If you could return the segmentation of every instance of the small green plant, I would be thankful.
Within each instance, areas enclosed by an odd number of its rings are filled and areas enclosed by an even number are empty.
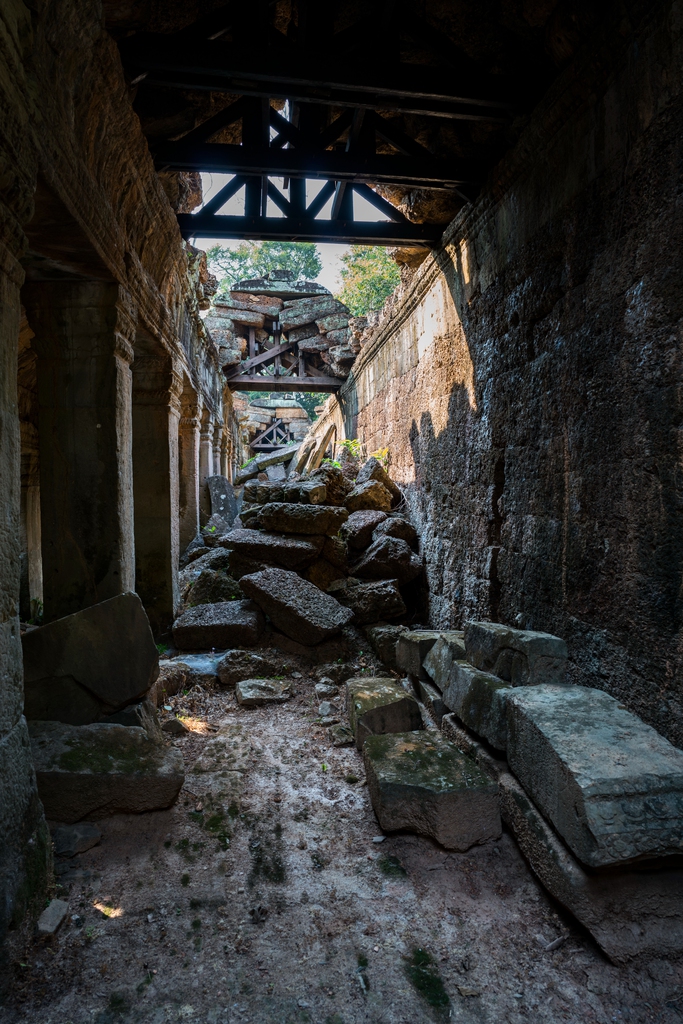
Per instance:
[[[362,970],[368,967],[368,959],[367,955],[363,953],[359,953],[357,957],[357,961],[358,965]]]
[[[187,887],[190,883],[190,876],[188,873],[184,873],[181,877],[181,884],[183,887]]]
[[[129,1007],[125,996],[119,992],[111,992],[108,1002],[108,1009],[112,1014],[117,1015],[123,1014],[127,1012]]]
[[[338,446],[345,449],[352,457],[358,459],[362,457],[362,443],[357,437],[352,439],[345,439],[338,443]]]
[[[160,656],[168,652],[169,649],[167,645],[163,643],[158,643],[155,645]]]
[[[356,784],[359,780],[358,776],[352,773],[345,776],[345,783],[352,785]]]
[[[389,877],[402,877],[406,875],[406,871],[396,856],[391,855],[382,858],[378,861],[378,865],[383,874]]]
[[[331,466],[335,468],[341,469],[341,463],[334,459],[324,458],[321,465],[326,465]]]
[[[371,453],[371,457],[377,459],[385,469],[387,468],[390,460],[389,448],[385,447]]]
[[[27,624],[39,626],[43,624],[44,612],[43,603],[40,599],[35,598],[30,601],[30,617]]]

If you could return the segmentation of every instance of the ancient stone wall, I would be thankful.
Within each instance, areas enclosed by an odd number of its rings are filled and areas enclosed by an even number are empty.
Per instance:
[[[390,446],[392,475],[405,486],[425,553],[434,626],[455,626],[470,618],[487,618],[559,634],[569,642],[572,681],[606,689],[680,746],[683,742],[680,583],[683,569],[683,469],[681,465],[681,318],[683,314],[681,76],[683,49],[681,3],[658,4],[645,23],[610,25],[579,54],[534,113],[516,148],[503,160],[479,198],[450,225],[442,248],[423,264],[373,341],[366,345],[340,395],[347,436],[361,436],[369,449]]]

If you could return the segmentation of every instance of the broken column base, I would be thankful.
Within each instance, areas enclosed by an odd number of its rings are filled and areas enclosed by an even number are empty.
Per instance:
[[[499,754],[493,754],[450,714],[443,718],[443,732],[462,750],[475,760],[479,767],[499,783],[501,816],[533,871],[546,890],[586,928],[609,959],[616,964],[626,964],[634,959],[683,958],[683,867],[675,867],[671,859],[627,869],[616,869],[593,872],[586,870],[576,859],[540,813]]]

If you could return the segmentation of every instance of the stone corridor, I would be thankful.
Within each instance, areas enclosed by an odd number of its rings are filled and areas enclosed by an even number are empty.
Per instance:
[[[237,1024],[418,1024],[422,1022],[670,1024],[683,1018],[683,476],[681,465],[683,5],[680,0],[504,0],[484,5],[467,0],[328,1],[0,0],[0,1022],[43,1024]],[[282,266],[217,282],[205,249],[242,240],[387,247],[398,286],[381,305],[372,277],[337,293]]]

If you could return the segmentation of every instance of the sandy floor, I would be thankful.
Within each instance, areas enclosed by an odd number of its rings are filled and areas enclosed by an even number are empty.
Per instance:
[[[544,895],[509,835],[463,854],[449,854],[427,839],[403,834],[374,843],[380,832],[363,783],[362,759],[353,748],[333,748],[326,730],[315,724],[314,678],[294,678],[295,696],[289,703],[267,709],[241,710],[231,692],[192,693],[175,704],[194,718],[194,733],[175,741],[184,754],[189,774],[177,805],[166,812],[103,819],[101,843],[69,863],[60,895],[68,894],[71,915],[54,940],[30,946],[17,957],[11,1000],[0,1009],[0,1020],[53,1024],[184,1021],[217,1023],[408,1024],[446,1020],[496,1024],[523,1022],[680,1022],[683,1018],[683,969],[661,962],[626,969],[610,966],[588,935]]]

